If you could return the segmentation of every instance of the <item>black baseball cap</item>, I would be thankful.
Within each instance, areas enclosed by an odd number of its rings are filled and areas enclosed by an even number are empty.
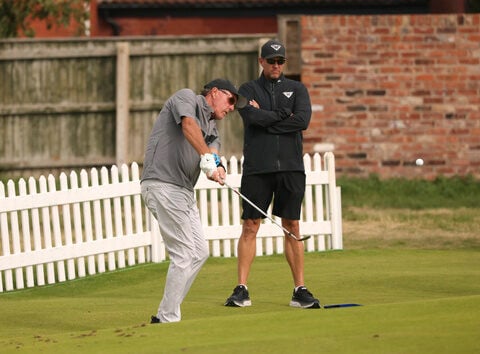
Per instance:
[[[268,40],[261,48],[261,57],[266,59],[273,58],[277,57],[286,58],[286,52],[285,48],[283,44],[276,40]]]
[[[219,78],[213,80],[205,85],[203,89],[210,89],[214,87],[216,87],[219,89],[226,90],[230,92],[237,97],[237,102],[236,100],[235,108],[242,108],[246,106],[247,104],[247,99],[239,94],[237,88],[228,80]]]

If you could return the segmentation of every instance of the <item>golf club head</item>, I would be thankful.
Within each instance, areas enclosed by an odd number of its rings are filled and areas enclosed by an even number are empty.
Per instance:
[[[312,236],[310,235],[300,238],[295,238],[299,241],[304,241],[310,238]]]
[[[308,239],[312,236],[310,235],[300,238],[297,238],[293,233],[289,232],[286,231],[288,230],[284,230],[288,236],[289,236],[294,239],[298,241],[303,241]]]

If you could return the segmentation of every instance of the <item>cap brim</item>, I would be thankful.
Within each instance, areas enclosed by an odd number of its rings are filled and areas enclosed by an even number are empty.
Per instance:
[[[283,55],[281,54],[270,54],[272,55],[268,55],[264,57],[264,59],[268,59],[280,57],[281,58],[285,58],[283,59],[287,58]]]
[[[244,108],[248,103],[247,99],[244,96],[237,94],[237,101],[235,105],[235,108],[238,109]]]

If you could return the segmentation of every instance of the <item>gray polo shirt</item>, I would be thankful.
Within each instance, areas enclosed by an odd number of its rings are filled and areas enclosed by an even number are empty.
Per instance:
[[[194,117],[201,128],[206,144],[220,151],[220,141],[216,124],[216,120],[211,117],[213,110],[208,104],[204,96],[195,94],[191,89],[182,89],[170,97],[166,102],[155,122],[146,147],[142,177],[142,181],[151,179],[174,184],[193,190],[200,173],[199,163],[201,159],[199,155],[186,139],[182,131],[181,123],[182,117]]]

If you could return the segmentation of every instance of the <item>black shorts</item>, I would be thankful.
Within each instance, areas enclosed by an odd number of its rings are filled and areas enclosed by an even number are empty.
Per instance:
[[[272,214],[285,219],[300,220],[301,207],[305,192],[306,177],[304,172],[298,171],[290,171],[288,172],[281,172],[243,176],[241,182],[241,193],[262,210],[266,212],[273,198],[273,205]],[[242,198],[242,206],[243,208],[242,219],[254,219],[265,218],[261,213],[244,200]]]

